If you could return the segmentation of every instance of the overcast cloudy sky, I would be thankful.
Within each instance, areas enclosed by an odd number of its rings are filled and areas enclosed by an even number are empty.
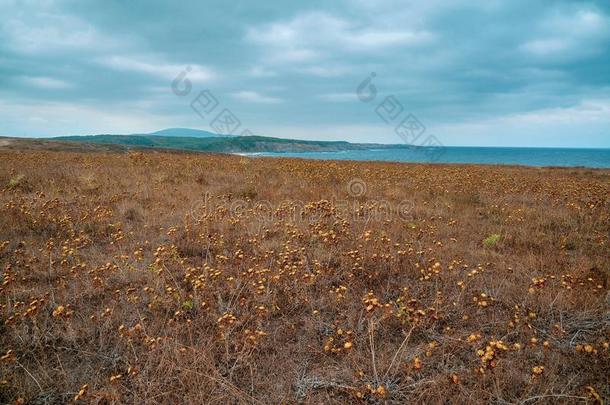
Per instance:
[[[211,119],[199,117],[190,107],[192,99],[207,88],[223,108],[229,108],[247,129],[256,134],[298,138],[397,143],[402,141],[375,112],[376,105],[391,94],[403,105],[405,114],[412,113],[445,145],[554,146],[610,147],[610,1],[576,1],[544,0],[409,0],[269,1],[121,1],[0,0],[0,135],[39,136],[102,133],[128,133],[152,131],[168,127],[210,128]],[[189,66],[192,91],[184,97],[173,93],[170,82]],[[373,72],[377,98],[365,104],[356,95],[356,87]]]

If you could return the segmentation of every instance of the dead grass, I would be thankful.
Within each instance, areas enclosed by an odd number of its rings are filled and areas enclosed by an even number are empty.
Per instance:
[[[0,153],[0,263],[2,270],[0,294],[0,403],[300,403],[592,403],[610,399],[609,313],[610,257],[609,242],[610,174],[607,170],[563,169],[308,161],[288,159],[252,159],[232,156],[160,153],[86,153],[13,150]],[[382,199],[394,206],[407,198],[412,204],[405,217],[367,217]],[[346,187],[353,178],[365,181],[367,193],[352,199]]]

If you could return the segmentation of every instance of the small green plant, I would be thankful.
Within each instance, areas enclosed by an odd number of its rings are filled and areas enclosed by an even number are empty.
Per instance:
[[[494,246],[501,238],[502,237],[498,234],[492,234],[483,240],[483,242],[484,246],[489,248],[490,247]]]
[[[187,300],[182,303],[182,309],[186,311],[189,311],[193,309],[194,308],[194,304],[192,300]]]
[[[7,187],[9,190],[13,190],[19,188],[20,188],[26,191],[29,191],[30,189],[29,185],[25,178],[25,175],[21,174],[11,177],[8,183]]]
[[[22,181],[24,179],[24,175],[21,174],[14,177],[13,177],[9,180],[8,187],[9,189],[13,189],[19,186],[19,185]]]

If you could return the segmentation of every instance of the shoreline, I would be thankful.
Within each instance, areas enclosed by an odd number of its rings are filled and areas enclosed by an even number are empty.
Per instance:
[[[588,165],[581,162],[558,164],[559,156],[551,164],[536,156],[530,158],[531,162],[523,161],[526,159],[507,158],[503,160],[489,161],[479,156],[469,160],[456,158],[450,159],[439,159],[434,161],[413,157],[407,157],[397,156],[400,152],[394,149],[381,149],[359,150],[308,152],[229,152],[233,155],[246,157],[291,158],[310,160],[350,161],[359,162],[389,162],[400,163],[446,165],[448,164],[469,165],[510,166],[533,167],[541,168],[552,167],[598,169],[610,169],[610,149],[584,149],[538,148],[494,148],[447,147],[445,151],[455,151],[459,149],[470,151],[476,149],[493,151],[498,152],[502,150],[542,150],[563,154],[576,153],[583,151],[594,153],[608,153],[608,161],[602,164]],[[384,156],[384,154],[396,156],[395,158]],[[418,150],[417,153],[425,153]],[[570,159],[563,156],[561,158]],[[367,158],[359,158],[363,156]]]
[[[551,164],[519,161],[497,161],[446,159],[431,161],[416,157],[426,154],[420,150],[414,151],[407,149],[378,149],[310,152],[268,152],[264,151],[250,152],[232,152],[150,147],[141,147],[110,144],[57,141],[34,138],[14,138],[0,137],[0,151],[23,151],[27,150],[66,151],[91,153],[95,152],[122,153],[133,151],[138,151],[154,153],[199,154],[218,154],[238,156],[250,158],[287,158],[318,161],[344,161],[370,163],[389,163],[444,166],[451,165],[465,165],[495,167],[563,168],[568,169],[581,168],[591,170],[610,170],[610,149],[599,149],[533,148],[459,147],[444,147],[445,151],[493,151],[498,152],[514,150],[521,151],[548,151],[562,154],[584,152],[604,155],[601,165],[590,165],[578,163],[568,164],[559,164],[555,159]],[[401,152],[414,153],[415,159],[401,159],[384,157],[363,159],[359,157],[365,154],[396,154]]]

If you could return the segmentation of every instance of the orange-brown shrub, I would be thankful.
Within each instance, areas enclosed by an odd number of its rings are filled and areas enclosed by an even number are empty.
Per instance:
[[[610,171],[600,170],[316,161],[176,153],[84,153],[55,151],[0,151],[0,297],[0,403],[353,403],[552,403],[599,402],[610,399],[609,383]],[[382,200],[393,207],[406,198],[413,209],[388,216],[369,215]],[[353,198],[346,187],[355,178],[366,183],[366,194]]]

